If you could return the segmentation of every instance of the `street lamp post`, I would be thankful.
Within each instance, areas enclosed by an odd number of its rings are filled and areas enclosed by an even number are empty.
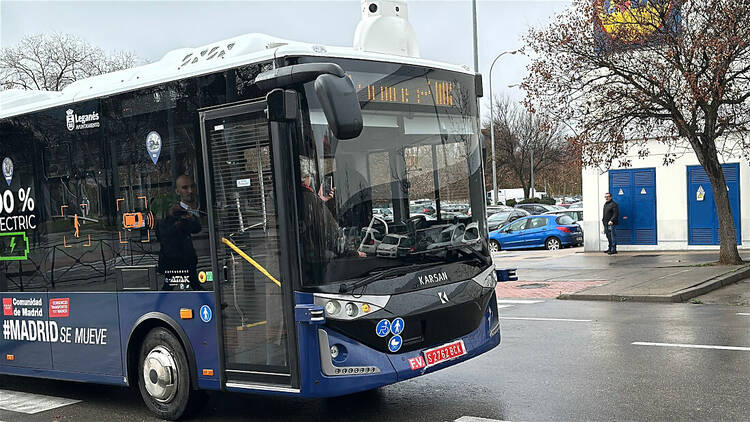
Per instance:
[[[532,148],[530,150],[530,162],[531,160],[530,169],[530,196],[532,199],[535,198],[534,177],[534,167],[533,169],[534,163],[534,148],[532,144]]]
[[[477,73],[479,72],[478,45],[477,34],[477,17],[476,0],[472,0],[472,10],[473,32],[473,44],[474,72]]]
[[[492,201],[493,205],[497,205],[497,175],[495,151],[494,119],[494,114],[492,84],[492,71],[497,60],[505,54],[516,54],[519,50],[513,50],[511,51],[506,51],[499,54],[494,58],[491,64],[489,75],[490,115],[491,150],[493,182],[493,188]]]

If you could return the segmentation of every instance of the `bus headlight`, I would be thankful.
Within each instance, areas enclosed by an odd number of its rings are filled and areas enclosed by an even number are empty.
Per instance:
[[[346,312],[347,316],[351,317],[352,318],[357,316],[358,312],[358,307],[355,303],[351,302],[348,302],[345,307]]]
[[[366,295],[356,296],[345,294],[314,293],[314,304],[324,308],[327,318],[335,320],[351,320],[360,318],[377,312],[383,309],[390,299],[390,296],[372,295]]]
[[[325,308],[327,315],[332,316],[334,316],[338,314],[341,310],[341,304],[336,300],[330,300],[325,304]]]

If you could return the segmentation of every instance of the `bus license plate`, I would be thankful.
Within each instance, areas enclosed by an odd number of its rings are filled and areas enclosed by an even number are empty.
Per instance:
[[[442,346],[424,351],[425,361],[427,367],[435,365],[467,354],[463,340],[459,340],[454,342],[446,344]]]

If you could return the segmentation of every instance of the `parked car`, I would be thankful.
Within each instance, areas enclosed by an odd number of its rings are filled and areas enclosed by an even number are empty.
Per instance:
[[[537,215],[545,213],[545,212],[554,211],[558,209],[556,206],[543,204],[519,204],[515,206],[528,212],[532,215]]]
[[[462,216],[466,216],[470,215],[471,208],[469,204],[441,204],[441,214],[444,213],[448,214],[449,213],[455,215]]]
[[[516,208],[512,207],[503,205],[490,205],[486,207],[487,216],[488,215],[489,216],[496,213],[506,211],[512,211]]]
[[[369,255],[375,255],[378,247],[382,242],[384,236],[378,229],[372,228],[369,229],[365,228],[360,229],[364,235],[360,244],[358,250]]]
[[[530,215],[528,212],[522,209],[514,209],[512,208],[508,211],[495,213],[489,216],[487,220],[488,228],[489,231],[493,231],[507,223],[511,222],[523,217]]]
[[[571,207],[565,210],[551,211],[543,214],[567,215],[571,217],[576,223],[581,224],[583,221],[583,209],[579,207],[575,208],[571,206]]]
[[[410,215],[419,214],[424,214],[432,216],[436,215],[436,211],[435,207],[429,204],[422,204],[418,205],[410,205]]]
[[[544,247],[550,250],[556,250],[566,246],[577,246],[583,243],[583,234],[579,226],[568,215],[539,215],[524,217],[503,226],[499,229],[490,233],[489,247],[492,252],[504,249],[515,249]]]
[[[385,208],[373,208],[373,216],[375,216],[387,221],[392,221],[393,219],[393,211],[391,208],[387,208],[383,207]]]
[[[384,236],[382,241],[377,248],[377,256],[382,257],[388,257],[392,258],[403,257],[416,250],[413,239],[407,236],[398,234],[389,234]]]

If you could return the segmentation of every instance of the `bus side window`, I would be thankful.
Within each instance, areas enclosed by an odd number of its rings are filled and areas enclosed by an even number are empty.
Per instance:
[[[199,148],[200,134],[196,132],[196,120],[195,105],[187,101],[195,87],[189,84],[176,83],[171,85],[149,88],[104,100],[103,115],[108,120],[106,142],[111,161],[112,185],[112,211],[115,229],[116,252],[114,259],[118,288],[122,290],[165,290],[169,291],[212,290],[212,279],[208,237],[208,225]]]

